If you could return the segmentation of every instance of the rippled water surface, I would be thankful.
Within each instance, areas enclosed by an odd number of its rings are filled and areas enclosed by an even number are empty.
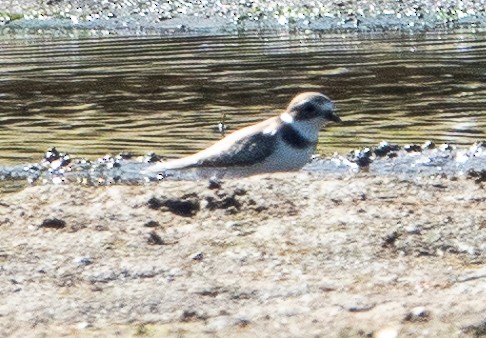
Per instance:
[[[4,36],[0,40],[0,163],[20,163],[38,160],[48,147],[54,146],[75,156],[94,158],[123,151],[142,153],[153,151],[162,155],[178,157],[201,149],[221,137],[214,129],[224,112],[230,129],[235,129],[262,120],[282,111],[295,93],[308,90],[325,92],[334,100],[339,114],[345,122],[322,132],[318,152],[325,154],[378,143],[383,139],[402,144],[427,140],[465,144],[485,138],[486,128],[486,37],[484,33],[456,32],[447,34],[385,35],[328,34],[303,36],[232,36],[188,37],[26,38]]]

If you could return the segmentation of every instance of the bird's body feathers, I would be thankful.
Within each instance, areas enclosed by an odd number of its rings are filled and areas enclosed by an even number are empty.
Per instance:
[[[148,168],[147,172],[177,175],[182,178],[189,176],[193,178],[206,178],[214,176],[246,176],[260,173],[297,170],[303,167],[310,159],[317,145],[319,128],[328,121],[339,121],[338,117],[332,112],[333,105],[329,99],[320,93],[304,93],[295,98],[284,113],[279,116],[271,118],[254,125],[238,130],[204,150],[192,155],[179,159],[158,163]]]

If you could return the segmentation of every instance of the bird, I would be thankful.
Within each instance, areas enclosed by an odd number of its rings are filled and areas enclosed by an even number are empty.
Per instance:
[[[259,123],[237,130],[205,149],[192,155],[178,159],[157,163],[147,168],[143,173],[163,175],[159,177],[175,176],[177,178],[186,179],[234,177],[242,177],[266,173],[297,171],[307,164],[314,152],[318,141],[318,135],[321,128],[331,122],[340,123],[341,119],[334,111],[334,105],[330,98],[320,92],[303,92],[293,98],[284,112],[279,115],[265,120]]]

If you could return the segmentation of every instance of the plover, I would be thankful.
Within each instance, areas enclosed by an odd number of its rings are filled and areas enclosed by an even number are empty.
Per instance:
[[[334,105],[328,97],[318,92],[306,92],[298,95],[291,101],[284,113],[248,127],[235,131],[206,149],[184,158],[158,163],[146,169],[144,173],[153,174],[158,174],[185,178],[238,177],[264,173],[291,171],[299,170],[309,161],[315,150],[318,140],[318,135],[320,128],[330,122],[340,122],[341,120],[334,112]]]

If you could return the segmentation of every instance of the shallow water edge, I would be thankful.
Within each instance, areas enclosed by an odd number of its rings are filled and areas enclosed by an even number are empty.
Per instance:
[[[403,147],[383,141],[375,147],[354,150],[345,155],[335,154],[330,157],[323,157],[315,156],[301,171],[343,177],[363,173],[370,173],[374,175],[399,177],[403,179],[413,179],[420,177],[440,176],[455,178],[462,176],[480,183],[486,181],[486,141],[477,142],[468,147],[458,147],[448,144],[436,145],[430,142],[421,145],[415,144],[409,144]],[[126,153],[122,153],[115,156],[105,156],[94,161],[76,158],[52,148],[47,152],[42,160],[37,163],[8,166],[0,166],[0,192],[11,192],[19,190],[29,185],[46,184],[62,185],[70,184],[90,186],[129,185],[138,185],[161,180],[188,180],[187,175],[182,172],[180,177],[177,173],[168,176],[163,173],[155,174],[148,174],[144,172],[147,167],[161,160],[161,157],[153,153],[142,156]],[[208,180],[217,186],[221,180],[225,179],[223,173],[220,177]],[[190,180],[199,180],[196,176]]]

